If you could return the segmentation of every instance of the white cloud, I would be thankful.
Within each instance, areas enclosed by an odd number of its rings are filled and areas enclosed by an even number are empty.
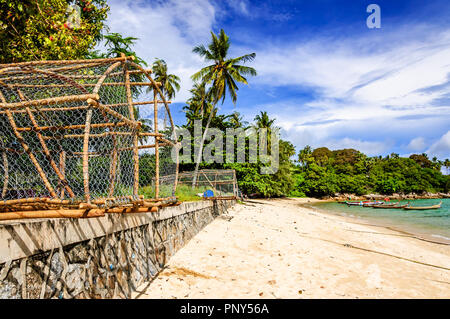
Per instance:
[[[227,1],[230,7],[234,10],[239,13],[247,16],[250,14],[248,10],[248,5],[247,1],[241,0],[229,0]]]
[[[118,32],[125,36],[131,36],[139,38],[135,47],[138,56],[144,59],[150,65],[156,57],[164,59],[167,63],[170,72],[179,76],[181,80],[181,89],[174,102],[184,102],[189,96],[189,90],[192,85],[190,76],[199,70],[203,65],[202,59],[192,52],[194,46],[209,41],[210,31],[215,21],[215,7],[207,0],[201,0],[181,1],[171,0],[163,3],[159,2],[150,3],[145,1],[119,0],[107,1],[111,8],[107,23],[110,28],[110,32]]]
[[[413,139],[412,139],[408,145],[407,148],[412,151],[421,151],[425,149],[426,147],[426,143],[424,138],[422,137],[418,137]]]
[[[364,141],[359,139],[344,138],[339,140],[332,140],[327,143],[329,148],[334,149],[354,148],[370,156],[378,155],[383,153],[387,150],[389,146],[387,143],[383,142]]]
[[[399,27],[390,31],[384,30],[377,36],[360,35],[342,36],[338,34],[334,37],[317,34],[305,40],[299,38],[279,43],[273,42],[267,38],[250,40],[251,45],[231,48],[234,55],[244,52],[257,52],[256,60],[252,64],[260,75],[252,80],[252,87],[263,87],[272,93],[267,104],[250,105],[239,110],[249,120],[253,119],[256,110],[267,110],[271,116],[275,116],[286,138],[291,139],[298,148],[307,144],[318,146],[360,148],[370,154],[385,152],[396,143],[395,137],[403,133],[402,145],[410,150],[425,149],[424,140],[410,138],[418,134],[413,130],[427,130],[426,125],[432,128],[450,116],[450,101],[448,97],[450,81],[450,31],[431,26],[420,25]],[[137,54],[150,63],[157,57],[165,59],[171,72],[180,76],[182,87],[174,102],[183,102],[189,98],[189,90],[192,84],[190,76],[204,66],[203,60],[191,51],[194,46],[209,41],[210,32],[217,21],[217,15],[227,15],[227,10],[223,4],[206,0],[179,1],[175,0],[148,2],[140,0],[110,0],[111,9],[108,21],[111,31],[140,38],[135,47]],[[299,92],[315,92],[312,100],[300,104],[292,98],[282,100],[276,96],[276,87],[297,88]],[[226,7],[235,13],[255,17],[264,15],[245,0],[229,0]],[[442,152],[446,145],[444,140],[429,148],[435,153]],[[432,140],[432,136],[421,133],[428,140]],[[404,132],[411,133],[406,138]],[[439,99],[439,107],[435,105]]]
[[[439,158],[449,158],[450,156],[450,129],[447,133],[442,136],[439,140],[432,144],[428,150],[427,149],[427,153],[433,156],[437,156]]]
[[[354,132],[357,127],[364,136],[368,128],[372,130],[371,140],[383,135],[394,128],[401,128],[406,132],[414,133],[415,125],[422,127],[421,121],[430,125],[429,130],[434,129],[432,124],[450,117],[449,81],[450,71],[450,30],[443,30],[429,26],[416,26],[405,32],[406,27],[389,32],[384,32],[382,37],[367,39],[363,36],[341,37],[337,36],[333,38],[317,36],[313,39],[286,44],[266,45],[258,51],[255,66],[260,75],[255,81],[260,85],[297,87],[301,93],[310,89],[315,92],[312,100],[301,104],[291,101],[279,101],[275,104],[268,104],[261,106],[278,119],[278,123],[293,139],[302,140],[298,136],[299,132],[308,132],[308,136],[314,136],[308,144],[333,142],[337,145],[336,135],[345,136],[348,131]],[[379,151],[386,148],[376,145],[366,143],[350,135],[353,138],[341,140],[342,145],[350,146],[351,141],[357,146]],[[420,140],[417,140],[409,146],[418,148]],[[284,106],[286,112],[279,112],[280,105]],[[398,135],[405,135],[399,129],[394,132]]]
[[[383,39],[378,39],[379,43],[371,43],[375,47],[385,47],[385,50],[361,50],[361,43],[365,37],[339,38],[315,38],[314,40],[285,45],[267,45],[262,49],[258,51],[255,66],[259,72],[260,76],[257,81],[265,84],[269,83],[273,85],[291,85],[299,87],[310,87],[316,89],[321,100],[334,99],[341,99],[361,107],[374,105],[405,106],[422,106],[443,95],[447,91],[420,92],[421,89],[446,83],[450,72],[450,31],[444,31],[432,30],[438,33],[440,37],[431,37],[425,40],[426,33],[417,32],[418,38],[405,43],[399,43],[397,47],[387,44],[398,34],[388,35]]]

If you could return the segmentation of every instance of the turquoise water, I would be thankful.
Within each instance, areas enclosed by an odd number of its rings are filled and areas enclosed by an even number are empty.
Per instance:
[[[346,204],[330,203],[320,203],[314,204],[314,207],[329,213],[350,217],[373,223],[381,226],[385,226],[410,233],[436,241],[450,243],[450,199],[442,199],[442,207],[436,210],[415,211],[399,209],[376,209],[367,207],[355,206],[347,206]],[[429,206],[437,204],[441,201],[440,199],[425,199],[423,200],[409,200],[412,206]],[[401,201],[401,203],[406,203],[409,201]]]

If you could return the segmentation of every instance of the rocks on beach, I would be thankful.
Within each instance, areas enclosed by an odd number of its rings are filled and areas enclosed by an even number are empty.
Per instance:
[[[450,198],[450,193],[428,193],[418,194],[414,193],[406,194],[399,194],[395,193],[391,195],[373,194],[362,195],[360,196],[353,194],[345,194],[337,193],[325,199],[341,201],[349,200],[383,200],[387,198],[390,200],[396,200],[419,199],[433,199]]]

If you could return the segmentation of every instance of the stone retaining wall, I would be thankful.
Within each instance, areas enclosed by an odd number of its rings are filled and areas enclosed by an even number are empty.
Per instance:
[[[157,213],[135,214],[113,214],[98,218],[86,219],[54,219],[0,222],[0,298],[128,298],[139,285],[154,278],[172,255],[204,227],[233,204],[232,200],[186,202],[179,206],[163,208]]]

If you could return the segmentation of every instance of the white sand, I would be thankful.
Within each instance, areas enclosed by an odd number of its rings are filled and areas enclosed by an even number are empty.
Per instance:
[[[167,268],[152,282],[143,284],[134,295],[135,298],[450,298],[450,246],[425,242],[385,228],[357,224],[356,220],[320,213],[298,205],[309,199],[285,199],[281,200],[260,200],[244,205],[237,205],[229,211],[230,221],[225,216],[219,217],[198,234],[169,260]],[[430,266],[382,254],[383,253],[436,266]],[[365,251],[354,247],[372,250],[377,252]]]

